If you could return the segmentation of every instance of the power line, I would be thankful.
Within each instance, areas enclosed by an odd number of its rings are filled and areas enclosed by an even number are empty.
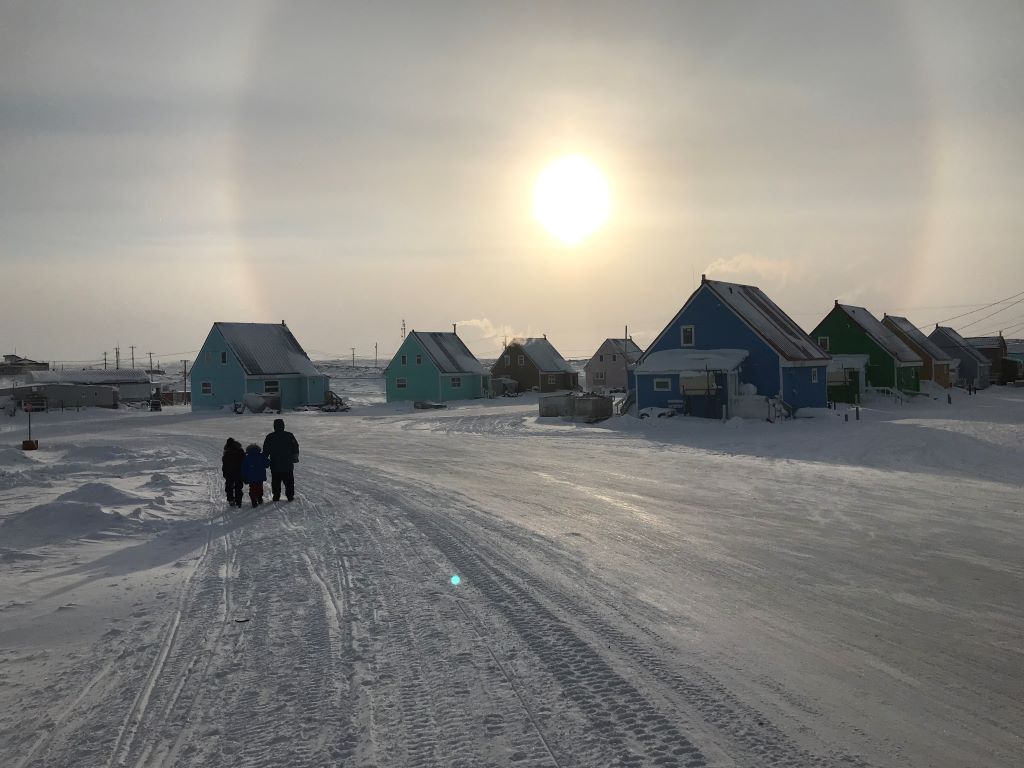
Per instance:
[[[943,324],[984,310],[989,308],[1012,300],[1024,295],[1024,291],[1002,300],[997,301],[987,305],[982,306],[978,308],[953,317],[942,320],[936,321],[935,325]],[[929,326],[923,326],[922,328]]]
[[[1018,304],[1024,303],[1024,298],[1021,298],[1014,302],[1014,303],[1000,309],[980,319],[960,327],[961,331],[996,315]],[[1024,292],[1021,294],[1017,294],[1020,295],[1024,294]]]

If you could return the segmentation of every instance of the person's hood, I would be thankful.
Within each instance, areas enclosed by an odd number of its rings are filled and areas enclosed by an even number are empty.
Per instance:
[[[283,432],[285,425],[283,419],[275,419],[273,423],[273,427],[275,432]]]
[[[245,451],[249,455],[257,455],[261,454],[261,449],[257,446],[251,446]]]

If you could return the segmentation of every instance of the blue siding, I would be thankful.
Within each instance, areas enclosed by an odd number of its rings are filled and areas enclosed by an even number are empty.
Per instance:
[[[826,366],[789,367],[774,348],[766,342],[727,306],[723,304],[708,286],[702,284],[684,309],[646,353],[682,348],[681,330],[683,326],[694,326],[694,349],[706,350],[719,349],[745,349],[749,354],[739,370],[739,382],[755,385],[759,395],[770,397],[778,396],[794,407],[825,407],[827,403],[827,383]],[[656,403],[647,401],[647,395],[667,400],[680,398],[678,386],[674,386],[674,395],[670,398],[664,393],[654,393],[652,380],[642,400],[642,408]],[[817,383],[813,383],[811,370],[817,368]]]
[[[694,326],[694,349],[739,349],[748,351],[748,356],[742,365],[739,378],[740,382],[755,384],[760,395],[775,396],[779,394],[779,355],[727,307],[723,305],[709,288],[702,286],[682,313],[668,328],[663,337],[651,347],[650,352],[682,348],[681,339],[681,327],[689,325]]]
[[[192,390],[192,410],[219,409],[236,401],[241,401],[245,391],[246,383],[245,373],[233,352],[229,348],[220,331],[214,326],[210,332],[192,367],[190,378]],[[213,390],[211,395],[202,395],[202,382],[211,382]],[[221,353],[226,353],[226,363],[221,363]]]
[[[671,374],[667,375],[641,374],[636,377],[637,385],[637,410],[650,407],[682,409],[688,415],[711,418],[721,418],[723,405],[727,404],[726,393],[728,373],[715,373],[714,377],[719,393],[712,395],[684,395],[681,391],[678,375]],[[670,390],[655,390],[654,385],[655,379],[668,379],[670,383]]]

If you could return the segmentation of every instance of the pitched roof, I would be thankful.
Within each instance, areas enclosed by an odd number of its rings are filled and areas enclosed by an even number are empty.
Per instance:
[[[1003,343],[1002,337],[998,336],[985,336],[981,337],[966,337],[965,341],[977,349],[1002,349]]]
[[[640,347],[631,339],[608,338],[605,343],[611,342],[617,349],[625,355],[633,357],[638,357],[643,353]]]
[[[747,350],[728,349],[700,350],[687,348],[663,350],[651,353],[635,369],[636,374],[699,374],[709,371],[733,371],[749,356]]]
[[[871,338],[899,363],[912,365],[923,363],[920,357],[891,330],[887,328],[864,307],[841,304],[837,302],[837,306],[851,319]]]
[[[237,357],[246,374],[258,376],[298,374],[304,376],[318,376],[322,375],[312,363],[305,352],[285,324],[217,322],[213,325],[219,329],[227,344]]]
[[[936,325],[935,330],[928,336],[939,347],[949,354],[954,354],[960,359],[969,357],[979,364],[990,365],[990,361],[979,351],[964,339],[960,334],[950,327]]]
[[[702,287],[708,286],[720,300],[742,319],[786,360],[794,362],[828,360],[830,356],[818,346],[805,331],[762,291],[754,286],[710,280],[704,280]]]
[[[412,331],[410,335],[414,336],[418,342],[441,372],[452,374],[462,373],[471,374],[484,374],[485,370],[457,334],[449,332],[422,332]]]
[[[27,372],[23,375],[28,382],[41,384],[46,383],[58,383],[92,385],[143,384],[151,381],[150,375],[141,369],[82,369],[78,370],[33,371]]]
[[[576,373],[575,369],[567,362],[546,338],[519,338],[513,340],[512,344],[517,344],[522,347],[524,351],[541,373]]]
[[[901,333],[908,338],[936,362],[950,362],[952,358],[906,318],[898,316],[884,315],[883,324],[888,320]]]

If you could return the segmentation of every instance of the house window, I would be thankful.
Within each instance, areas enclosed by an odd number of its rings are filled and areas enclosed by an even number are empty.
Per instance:
[[[819,378],[818,369],[813,367],[811,370],[811,382],[815,384],[818,383]]]
[[[826,352],[829,351],[829,336],[819,336],[817,340],[819,347]]]
[[[401,365],[403,366],[407,365],[407,355],[402,355],[401,358]]]
[[[221,361],[220,359],[221,364],[226,364],[227,362],[227,355],[226,351],[222,351],[220,354]]]
[[[264,383],[264,394],[278,394],[280,390],[279,380],[265,380]]]
[[[407,389],[407,378],[396,378],[396,389]]]
[[[201,395],[213,395],[213,387],[212,382],[206,381],[201,382]]]
[[[694,326],[689,325],[681,327],[681,343],[683,347],[692,347],[695,343],[695,335]]]
[[[612,362],[617,362],[617,356],[618,355],[614,354],[612,356]]]
[[[599,354],[599,362],[604,362],[604,356],[603,354]]]
[[[654,391],[671,391],[671,383],[670,379],[664,378],[658,378],[654,380]]]
[[[548,384],[556,384],[557,382],[557,376],[555,375],[548,375]]]
[[[524,355],[518,355],[517,358],[517,365],[521,367],[525,365],[525,359]]]
[[[422,355],[417,354],[419,355],[416,355],[416,365],[421,365],[422,363]]]
[[[451,377],[451,388],[456,389],[461,388],[461,377]]]
[[[511,356],[507,354],[505,355],[504,356],[504,365],[507,367],[511,365]]]
[[[605,372],[595,372],[594,377],[594,383],[604,383],[606,379],[606,375]]]

